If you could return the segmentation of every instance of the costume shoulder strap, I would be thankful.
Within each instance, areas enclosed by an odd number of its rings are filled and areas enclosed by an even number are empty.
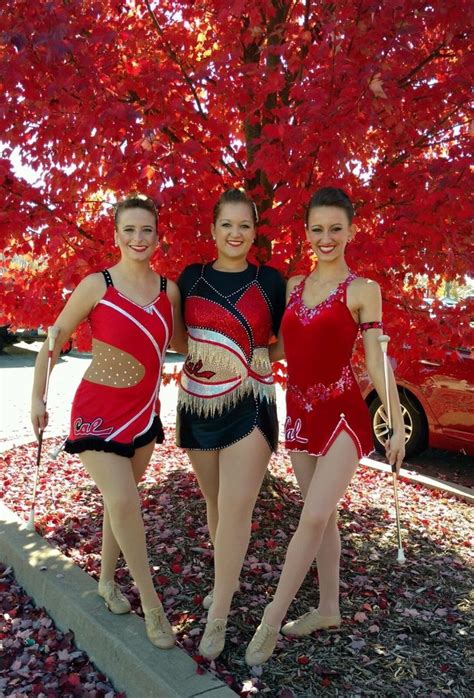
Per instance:
[[[102,270],[102,271],[105,281],[107,287],[114,287],[114,286],[110,273],[108,269]]]
[[[160,277],[160,292],[166,292],[167,286],[167,278],[162,275]]]
[[[347,303],[347,289],[350,284],[353,280],[357,278],[356,274],[352,272],[350,272],[348,276],[342,283],[339,290],[342,291],[342,292],[344,303]]]

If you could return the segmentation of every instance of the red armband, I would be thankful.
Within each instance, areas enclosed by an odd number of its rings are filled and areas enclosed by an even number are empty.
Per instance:
[[[362,332],[371,329],[383,329],[382,324],[382,322],[378,321],[371,321],[373,322],[368,322],[360,323],[359,327]]]

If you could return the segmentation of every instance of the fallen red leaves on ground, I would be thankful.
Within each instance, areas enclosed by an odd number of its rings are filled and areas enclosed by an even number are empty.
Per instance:
[[[0,639],[1,654],[0,665],[0,695],[13,697],[20,696],[34,696],[48,698],[72,696],[79,696],[83,698],[125,698],[124,694],[116,693],[108,680],[91,663],[86,654],[75,647],[73,632],[64,633],[58,630],[43,609],[35,607],[33,601],[15,581],[11,569],[0,564],[0,600],[1,616]]]
[[[463,502],[403,481],[399,485],[407,564],[397,565],[393,497],[390,477],[361,467],[340,506],[342,549],[341,607],[344,623],[337,633],[320,632],[309,638],[280,639],[274,658],[267,665],[250,670],[244,663],[244,650],[277,582],[289,539],[296,527],[301,507],[300,496],[286,454],[274,456],[255,508],[251,542],[241,575],[241,590],[234,598],[225,651],[216,662],[196,664],[210,669],[242,697],[259,693],[280,697],[323,695],[466,696],[474,694],[474,682],[468,671],[467,650],[470,638],[468,625],[472,521],[472,509]],[[149,552],[155,580],[168,615],[178,631],[180,646],[198,661],[198,645],[206,615],[200,604],[212,583],[212,550],[208,540],[203,499],[184,453],[175,447],[173,429],[167,429],[167,443],[158,447],[140,488]],[[96,579],[100,569],[101,501],[97,490],[83,470],[78,459],[64,454],[55,462],[44,459],[38,489],[36,530]],[[36,448],[34,444],[7,452],[0,461],[0,497],[26,521],[29,512]],[[290,618],[317,605],[317,570],[313,567],[289,613]],[[116,574],[135,611],[141,614],[137,593],[123,564]],[[50,440],[45,443],[45,454],[58,440]],[[78,673],[72,666],[69,676]]]

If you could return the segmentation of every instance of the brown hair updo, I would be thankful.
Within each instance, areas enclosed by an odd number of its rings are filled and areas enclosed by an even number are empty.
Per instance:
[[[213,210],[213,223],[215,225],[220,213],[220,210],[223,205],[227,203],[243,203],[249,206],[251,212],[254,225],[258,224],[258,214],[256,206],[253,200],[241,189],[230,189],[223,192],[216,203]]]
[[[155,224],[158,224],[158,215],[155,203],[152,199],[144,195],[138,194],[131,194],[115,204],[114,209],[114,218],[115,226],[118,227],[119,216],[122,211],[135,208],[139,208],[151,212],[155,219]]]

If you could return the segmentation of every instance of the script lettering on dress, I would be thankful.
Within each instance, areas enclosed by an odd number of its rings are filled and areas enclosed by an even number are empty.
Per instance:
[[[212,371],[201,370],[203,367],[203,363],[200,358],[196,363],[188,359],[185,364],[185,368],[188,374],[201,378],[211,379],[216,374]]]
[[[295,442],[304,444],[308,443],[308,439],[299,435],[302,427],[302,423],[300,418],[297,418],[293,426],[292,425],[291,417],[287,416],[285,423],[285,428],[286,440],[290,442],[295,441]]]
[[[99,429],[103,423],[103,418],[98,417],[93,420],[89,422],[83,421],[81,417],[78,417],[74,423],[74,431],[76,435],[108,436],[114,431],[114,427],[110,427],[102,429]]]

